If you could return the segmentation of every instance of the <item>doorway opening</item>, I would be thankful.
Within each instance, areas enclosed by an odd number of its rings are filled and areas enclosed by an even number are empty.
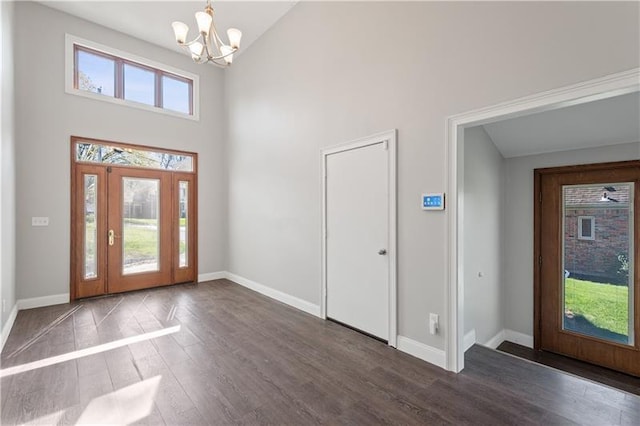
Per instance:
[[[464,175],[465,166],[464,159],[466,133],[468,129],[514,119],[522,119],[543,113],[575,107],[580,107],[615,98],[622,98],[640,91],[640,68],[557,89],[493,106],[450,117],[447,122],[448,164],[447,188],[449,201],[447,218],[448,228],[448,263],[447,276],[448,290],[446,295],[448,327],[446,338],[446,364],[448,370],[459,372],[464,368],[464,350],[476,340],[472,333],[465,334],[465,312],[469,304],[465,304],[465,287],[468,283],[464,276],[470,272],[465,269],[465,235],[470,231],[465,225],[465,205],[469,200],[465,198]],[[517,327],[527,333],[504,329],[499,330],[490,342],[499,344],[509,336],[526,340],[526,345],[533,346],[533,244],[518,249],[527,258],[517,272],[528,277],[527,293],[520,298],[526,306],[526,310],[511,309],[530,323],[530,327],[523,321]],[[620,160],[640,157],[637,146],[638,139],[614,142],[620,144],[628,142],[627,146],[616,150],[619,155],[627,155],[621,158],[611,158],[608,148],[602,148],[598,153],[599,162]],[[517,192],[518,197],[510,197],[514,193],[508,193],[504,200],[506,204],[530,206],[526,214],[533,217],[533,170],[532,166],[529,173],[523,179],[531,196],[527,196],[519,205],[517,200],[525,191]],[[533,220],[516,229],[514,235],[524,236],[520,242],[533,238]],[[554,154],[551,166],[563,164],[556,162],[568,156]],[[476,270],[474,277],[483,280],[482,270]],[[553,146],[545,151],[531,152],[532,156],[541,152],[554,152]],[[579,164],[572,156],[565,164]],[[503,306],[511,306],[502,299]],[[590,158],[581,163],[593,162]],[[497,323],[504,321],[498,316]]]
[[[71,137],[71,300],[75,299],[196,281],[197,272],[197,154],[79,137]]]

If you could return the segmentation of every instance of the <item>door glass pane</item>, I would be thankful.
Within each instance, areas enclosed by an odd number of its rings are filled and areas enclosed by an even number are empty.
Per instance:
[[[97,175],[84,175],[84,209],[85,213],[84,224],[84,279],[92,279],[97,277],[97,229],[96,225],[97,203]]]
[[[633,310],[633,266],[633,204],[634,182],[563,186],[563,325],[563,329],[601,339],[629,345],[634,345]]]
[[[129,64],[124,64],[124,98],[127,100],[133,101],[149,105],[155,105],[155,74],[153,71],[149,70]]]
[[[188,189],[189,181],[180,181],[179,184],[179,267],[188,267],[188,218]]]
[[[160,214],[159,209],[160,192],[158,179],[148,179],[123,177],[123,222],[122,226],[123,258],[123,275],[144,272],[159,271]]]

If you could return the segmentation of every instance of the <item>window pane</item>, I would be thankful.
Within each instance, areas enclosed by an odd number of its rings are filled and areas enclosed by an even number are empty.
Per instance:
[[[180,181],[179,184],[179,267],[188,267],[188,218],[189,220],[188,213],[189,210],[188,205],[188,189],[189,181]]]
[[[77,50],[77,62],[76,67],[78,74],[78,89],[113,97],[114,96],[115,76],[115,62],[111,59],[81,50]]]
[[[192,156],[175,154],[157,151],[150,151],[89,143],[78,143],[76,146],[76,161],[124,165],[131,166],[166,170],[189,171],[193,171],[193,161]]]
[[[564,307],[562,322],[564,330],[600,339],[634,346],[634,273],[633,268],[634,244],[632,208],[633,204],[634,182],[624,183],[606,183],[583,185],[568,185],[563,187],[563,246],[562,290]]]
[[[159,180],[155,179],[129,178],[124,177],[123,182],[123,225],[122,237],[123,245],[123,275],[144,272],[159,271],[159,264],[159,202],[160,198],[159,187]]]
[[[128,64],[124,64],[124,98],[127,100],[133,101],[149,105],[155,105],[155,73],[146,69]]]
[[[97,277],[97,229],[96,225],[97,203],[97,175],[84,175],[84,204],[85,212],[84,231],[85,235],[84,240],[84,279],[92,279]]]
[[[163,108],[187,114],[190,112],[189,102],[190,94],[190,86],[187,82],[166,76],[162,76],[162,84]]]
[[[583,218],[581,219],[582,229],[582,236],[586,238],[590,238],[591,236],[591,222],[590,218]]]

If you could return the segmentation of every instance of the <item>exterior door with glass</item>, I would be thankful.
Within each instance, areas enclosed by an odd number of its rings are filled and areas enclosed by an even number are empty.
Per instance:
[[[561,354],[630,374],[640,376],[640,294],[638,275],[639,244],[638,217],[640,194],[640,161],[623,162],[536,170],[535,259],[537,265],[535,277],[535,348]]]
[[[72,152],[74,159],[72,174],[72,240],[71,294],[73,299],[194,281],[197,275],[195,154],[161,152],[141,147],[131,148],[122,144],[115,146],[103,144],[98,141],[74,140]]]

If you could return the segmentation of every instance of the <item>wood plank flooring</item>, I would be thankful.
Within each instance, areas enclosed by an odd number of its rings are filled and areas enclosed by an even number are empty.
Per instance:
[[[497,350],[507,353],[532,361],[558,369],[615,388],[640,396],[640,377],[636,377],[612,370],[549,352],[539,351],[520,345],[511,342],[505,341],[498,346]]]
[[[19,312],[18,317],[1,356],[2,365],[0,422],[4,424],[63,424],[88,423],[137,424],[275,424],[282,425],[337,424],[373,425],[378,424],[535,424],[640,425],[640,397],[474,345],[466,354],[466,369],[457,376],[332,322],[324,321],[277,302],[225,280],[156,289]],[[53,358],[65,354],[72,357],[97,348],[102,351],[71,359]],[[132,343],[128,341],[155,334],[170,333]],[[45,367],[35,364],[56,361],[62,361]],[[29,369],[18,373],[16,368]]]

